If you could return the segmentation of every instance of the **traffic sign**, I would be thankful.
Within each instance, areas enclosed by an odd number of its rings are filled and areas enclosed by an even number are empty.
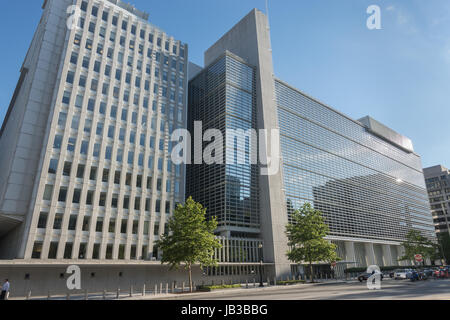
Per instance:
[[[420,254],[416,254],[414,257],[416,262],[423,262],[423,256]]]

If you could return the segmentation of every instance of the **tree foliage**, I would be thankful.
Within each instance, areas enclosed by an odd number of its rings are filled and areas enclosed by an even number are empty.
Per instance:
[[[314,282],[313,275],[312,264],[318,262],[326,262],[330,263],[340,260],[336,252],[337,246],[324,239],[327,235],[329,231],[329,227],[324,221],[322,214],[319,210],[312,208],[311,204],[307,203],[299,210],[295,211],[292,217],[293,223],[287,225],[286,232],[289,242],[288,243],[290,250],[286,253],[289,260],[295,263],[308,263],[311,271],[311,281]]]
[[[216,266],[217,262],[213,257],[215,249],[220,249],[221,245],[218,239],[215,237],[214,232],[217,227],[217,222],[216,218],[206,220],[206,209],[201,204],[196,202],[191,197],[182,205],[178,205],[173,216],[168,223],[169,232],[156,244],[162,251],[162,264],[169,264],[171,269],[179,269],[183,263],[185,269],[189,271],[189,282],[192,293],[192,267],[198,264],[202,268],[206,266]]]
[[[406,241],[401,244],[405,250],[405,254],[398,260],[403,261],[412,261],[415,259],[415,255],[420,254],[422,255],[424,260],[423,262],[424,264],[426,259],[435,260],[439,255],[439,249],[437,245],[421,234],[421,232],[416,230],[410,230],[406,237]]]

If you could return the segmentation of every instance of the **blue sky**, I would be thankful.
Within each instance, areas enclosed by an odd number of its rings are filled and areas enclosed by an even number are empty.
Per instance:
[[[413,140],[416,152],[422,156],[424,166],[439,164],[450,165],[450,1],[446,0],[340,0],[270,0],[269,4],[275,72],[278,77],[355,119],[369,115]],[[151,22],[190,46],[190,60],[202,65],[204,51],[254,7],[265,10],[265,0],[163,0],[132,0],[132,4],[149,13]],[[0,38],[3,44],[0,53],[0,119],[3,119],[19,76],[19,71],[41,14],[42,0],[16,0],[4,2],[0,16]],[[367,30],[367,6],[374,4],[381,6],[382,30]]]

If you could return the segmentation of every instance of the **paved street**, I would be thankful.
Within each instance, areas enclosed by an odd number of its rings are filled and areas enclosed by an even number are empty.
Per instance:
[[[382,281],[382,290],[368,290],[365,283],[354,282],[346,283],[332,283],[312,285],[310,284],[282,287],[272,287],[261,289],[248,289],[216,292],[205,294],[199,294],[187,295],[183,297],[171,298],[166,297],[165,299],[180,299],[180,298],[192,300],[330,300],[381,300],[450,300],[450,280],[429,280],[420,282],[400,281],[390,280]]]

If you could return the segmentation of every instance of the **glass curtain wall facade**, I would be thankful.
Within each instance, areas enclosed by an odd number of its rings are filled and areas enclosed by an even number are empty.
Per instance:
[[[188,121],[190,133],[194,134],[194,121],[202,121],[203,135],[207,129],[216,129],[220,130],[224,139],[223,160],[225,164],[196,164],[188,165],[187,172],[187,196],[191,196],[206,207],[208,216],[217,216],[219,225],[218,233],[230,237],[240,237],[257,236],[260,227],[258,184],[258,166],[250,163],[250,139],[243,139],[244,144],[238,141],[241,137],[230,135],[230,130],[248,130],[256,128],[255,99],[255,80],[254,69],[237,57],[227,53],[202,71],[202,72],[189,82],[189,116]],[[203,151],[212,142],[204,142]],[[192,150],[192,160],[195,156],[196,150]]]
[[[435,238],[421,165],[420,157],[412,151],[406,151],[391,143],[369,132],[363,124],[350,119],[287,85],[277,79],[275,83],[281,136],[280,140],[283,159],[283,169],[288,215],[307,201],[323,212],[327,223],[330,227],[330,236],[338,238],[351,238],[402,242],[410,228],[418,230],[431,239]]]

